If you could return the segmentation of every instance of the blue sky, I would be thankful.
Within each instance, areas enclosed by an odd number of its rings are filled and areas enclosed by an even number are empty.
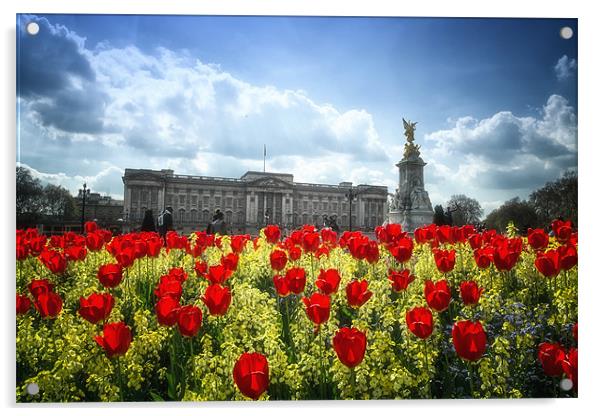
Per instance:
[[[416,136],[426,163],[426,187],[434,204],[444,204],[452,194],[462,193],[478,199],[487,211],[515,196],[527,197],[531,191],[577,165],[577,22],[570,19],[470,19],[408,18],[128,16],[60,15],[18,16],[18,91],[20,119],[20,162],[32,168],[43,181],[63,184],[74,192],[86,179],[96,191],[118,195],[122,193],[120,176],[125,167],[172,168],[179,173],[240,177],[248,169],[262,169],[263,142],[268,147],[268,170],[294,173],[296,181],[334,183],[346,180],[386,185],[394,193],[397,179],[394,164],[401,158],[403,142],[402,116],[418,122]],[[29,37],[21,26],[32,19],[40,23],[40,35]],[[559,29],[570,25],[576,34],[570,41],[560,38]]]

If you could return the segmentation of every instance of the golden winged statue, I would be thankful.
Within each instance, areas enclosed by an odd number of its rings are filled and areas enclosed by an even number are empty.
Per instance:
[[[421,146],[414,144],[414,134],[416,127],[417,122],[407,121],[402,117],[404,129],[405,130],[404,134],[406,137],[407,141],[404,148],[404,159],[407,159],[411,157],[418,157],[420,154],[419,150]]]
[[[404,129],[405,130],[404,135],[405,135],[408,142],[411,143],[414,141],[414,134],[416,127],[417,122],[415,122],[407,121],[403,118],[402,117]]]

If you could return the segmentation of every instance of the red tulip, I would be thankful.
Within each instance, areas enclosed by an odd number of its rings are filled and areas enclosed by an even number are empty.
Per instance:
[[[558,275],[561,269],[560,266],[560,261],[559,252],[556,250],[550,250],[544,253],[539,251],[534,263],[538,271],[546,277],[554,277]]]
[[[406,322],[409,330],[416,336],[422,339],[426,339],[432,334],[433,328],[433,319],[431,311],[427,308],[423,307],[416,307],[406,312]]]
[[[274,244],[278,242],[280,238],[281,234],[280,228],[276,225],[267,225],[264,229],[264,234],[266,239],[268,243]]]
[[[494,252],[494,248],[487,246],[489,247],[479,248],[474,251],[474,256],[475,262],[478,267],[482,269],[488,268],[493,260]]]
[[[379,259],[379,250],[377,242],[371,240],[366,244],[365,253],[365,259],[371,264],[376,263]]]
[[[471,361],[475,361],[482,357],[485,351],[487,338],[483,328],[479,321],[474,322],[470,321],[457,321],[452,328],[452,335],[454,347],[459,357]]]
[[[157,236],[158,237],[153,237],[148,240],[147,241],[147,255],[151,257],[158,257],[159,254],[163,245],[163,239]]]
[[[176,280],[182,283],[186,281],[188,277],[188,275],[182,267],[175,267],[171,269],[170,269],[168,273],[168,275],[172,280]]]
[[[301,257],[302,253],[302,251],[300,247],[296,246],[292,246],[288,248],[288,250],[289,256],[291,261],[295,261],[299,259]]]
[[[406,290],[411,282],[415,281],[415,276],[411,273],[409,269],[405,269],[401,271],[397,271],[390,268],[388,278],[391,282],[392,288],[395,292],[400,292]]]
[[[367,237],[360,235],[355,235],[348,239],[347,246],[351,254],[355,259],[360,260],[366,257],[366,249]]]
[[[565,358],[566,353],[559,343],[550,343],[544,342],[539,345],[538,358],[543,368],[545,374],[549,376],[561,376],[563,372],[562,364]]]
[[[202,300],[205,304],[209,310],[211,315],[217,316],[221,316],[225,314],[228,309],[232,299],[230,289],[216,284],[213,284],[208,286],[202,298]]]
[[[84,225],[84,229],[86,233],[92,233],[96,231],[97,231],[98,227],[97,223],[93,221],[86,221]]]
[[[559,254],[560,260],[560,267],[564,270],[569,270],[577,264],[577,250],[575,246],[571,244],[566,244],[568,245],[560,246],[557,250]]]
[[[122,268],[126,268],[130,267],[133,263],[136,257],[135,255],[134,248],[131,246],[120,250],[116,252],[115,257],[117,262]]]
[[[306,232],[303,236],[302,244],[303,248],[306,253],[310,252],[314,252],[318,250],[320,243],[320,235],[316,232]]]
[[[221,258],[221,264],[227,269],[232,271],[232,272],[236,271],[238,264],[238,262],[239,258],[237,254],[233,253],[229,253]]]
[[[330,315],[330,297],[326,295],[319,293],[315,293],[310,296],[310,298],[304,297],[302,299],[306,307],[306,313],[309,319],[317,325],[327,321]]]
[[[449,288],[446,280],[441,280],[435,283],[428,279],[425,283],[424,293],[426,301],[430,308],[438,312],[443,312],[448,308],[451,298],[451,292]]]
[[[323,228],[320,232],[321,238],[323,243],[326,244],[330,246],[336,246],[337,234],[336,232],[329,228]]]
[[[576,390],[578,389],[578,352],[577,348],[571,348],[565,359],[562,363],[562,367],[564,372],[569,379],[573,382],[573,389]]]
[[[478,284],[474,281],[463,281],[460,285],[460,292],[464,305],[475,305],[477,304],[484,289],[483,287],[479,288]]]
[[[453,243],[453,234],[452,227],[448,225],[442,225],[437,227],[435,232],[437,240],[441,243]]]
[[[87,234],[86,239],[86,245],[89,250],[94,252],[99,251],[101,250],[105,242],[103,237],[100,233],[94,232],[92,233]]]
[[[391,255],[400,263],[405,263],[411,258],[413,250],[413,240],[409,238],[401,238],[394,244],[389,246],[388,249]]]
[[[124,355],[129,348],[132,338],[132,334],[130,328],[123,322],[117,322],[113,323],[108,323],[103,326],[103,336],[99,335],[95,336],[95,341],[104,349],[106,354],[109,358]]]
[[[432,240],[436,237],[436,230],[437,226],[435,224],[431,224],[431,225],[423,227],[416,229],[414,233],[414,237],[417,243],[422,244],[426,243]]]
[[[267,390],[269,383],[269,366],[266,357],[259,353],[245,353],[240,356],[235,365],[233,371],[233,378],[241,393],[250,398],[256,400]]]
[[[27,242],[20,238],[17,238],[16,245],[16,259],[20,261],[24,260],[28,257],[30,253],[30,249],[27,243]]]
[[[198,332],[202,325],[202,313],[201,309],[196,306],[192,305],[187,305],[179,308],[177,315],[177,320],[178,328],[180,332],[183,336],[190,337],[195,336]]]
[[[173,326],[176,322],[178,317],[178,313],[180,306],[179,300],[174,298],[170,296],[164,296],[158,300],[155,306],[155,310],[159,324],[166,326]]]
[[[373,293],[368,290],[368,283],[365,279],[361,281],[354,280],[349,283],[346,288],[347,299],[350,306],[357,308],[361,306],[367,302],[371,297]]]
[[[40,261],[54,274],[62,274],[66,269],[67,261],[64,255],[56,250],[52,250],[44,249],[39,257]]]
[[[197,276],[200,277],[204,277],[207,272],[208,268],[208,267],[207,263],[203,261],[203,262],[196,261],[194,269]]]
[[[220,264],[221,265],[210,266],[206,277],[211,283],[216,284],[223,284],[231,276],[233,272],[229,269]]]
[[[551,222],[551,227],[557,240],[564,243],[570,240],[572,232],[572,225],[571,221],[563,221],[558,219]]]
[[[249,235],[236,235],[231,238],[230,244],[233,252],[239,254],[243,251],[245,247],[247,242],[249,241],[250,237]]]
[[[28,312],[31,306],[31,302],[27,295],[17,293],[16,296],[16,313],[19,314],[24,314]]]
[[[290,291],[294,294],[301,294],[305,288],[306,280],[306,274],[304,269],[296,267],[288,270],[285,276],[286,281]]]
[[[454,269],[455,263],[455,250],[448,250],[434,249],[433,252],[435,260],[436,265],[438,269],[441,273],[446,273]]]
[[[528,242],[532,249],[537,251],[545,249],[549,243],[549,237],[547,233],[542,229],[534,229],[528,228]]]
[[[119,264],[107,264],[99,267],[97,276],[99,280],[102,285],[108,288],[113,288],[119,285],[123,278],[122,269]]]
[[[476,233],[469,236],[468,239],[469,244],[473,250],[476,250],[482,247],[482,245],[483,239],[481,234],[477,233]]]
[[[147,252],[147,246],[145,241],[139,240],[134,242],[134,256],[137,260],[138,259],[145,257]]]
[[[493,261],[496,267],[500,271],[509,271],[514,267],[518,260],[522,251],[522,239],[517,237],[517,238],[510,239],[502,237],[498,237],[493,244],[494,248],[493,257]]]
[[[362,332],[355,328],[342,327],[338,330],[332,341],[333,347],[340,361],[346,366],[350,368],[354,368],[361,363],[364,357],[367,343],[365,333]]]
[[[273,270],[279,271],[283,269],[286,265],[288,260],[287,256],[285,252],[281,250],[274,250],[270,255],[270,263]]]
[[[273,277],[273,281],[276,291],[276,292],[279,296],[284,297],[288,296],[291,292],[289,287],[287,278],[280,275],[276,275]]]
[[[43,293],[47,293],[52,291],[54,286],[48,279],[34,279],[29,283],[28,288],[33,297],[36,298]]]
[[[155,288],[154,294],[159,298],[167,296],[173,297],[174,299],[179,300],[181,297],[183,289],[182,287],[182,283],[178,280],[169,275],[165,275],[161,277],[156,289]]]
[[[87,298],[80,297],[80,303],[79,314],[88,321],[94,324],[107,319],[110,314],[115,302],[115,301],[111,294],[103,294],[93,293]]]
[[[62,309],[63,302],[60,296],[53,292],[45,292],[36,297],[34,304],[35,307],[43,318],[49,317],[50,318],[55,318],[59,314]]]
[[[330,295],[334,293],[338,290],[341,278],[338,271],[335,269],[329,269],[325,270],[321,269],[316,281],[316,285],[322,293],[326,295]]]

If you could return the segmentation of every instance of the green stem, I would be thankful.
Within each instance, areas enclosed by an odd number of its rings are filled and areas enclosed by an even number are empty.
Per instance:
[[[423,347],[424,361],[427,374],[427,399],[431,399],[431,379],[430,370],[428,362],[427,340],[425,338],[423,345]]]
[[[118,357],[116,358],[117,374],[119,388],[119,392],[120,402],[124,402],[123,387],[122,375],[120,358]]]
[[[468,375],[470,390],[471,397],[474,398],[474,392],[472,364],[471,362],[468,362],[466,363],[467,367]]]
[[[352,367],[350,373],[351,379],[352,397],[350,398],[355,399],[356,395],[356,382],[355,367]]]
[[[321,354],[321,358],[320,362],[321,368],[321,387],[322,399],[326,399],[326,392],[325,373],[325,369],[324,365],[326,349],[325,347],[325,343],[322,336],[323,330],[318,336],[318,341],[321,345],[320,344]]]

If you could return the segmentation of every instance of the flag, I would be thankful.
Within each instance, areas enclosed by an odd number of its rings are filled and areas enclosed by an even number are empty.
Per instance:
[[[264,143],[264,157],[266,157],[267,153],[266,145]]]

